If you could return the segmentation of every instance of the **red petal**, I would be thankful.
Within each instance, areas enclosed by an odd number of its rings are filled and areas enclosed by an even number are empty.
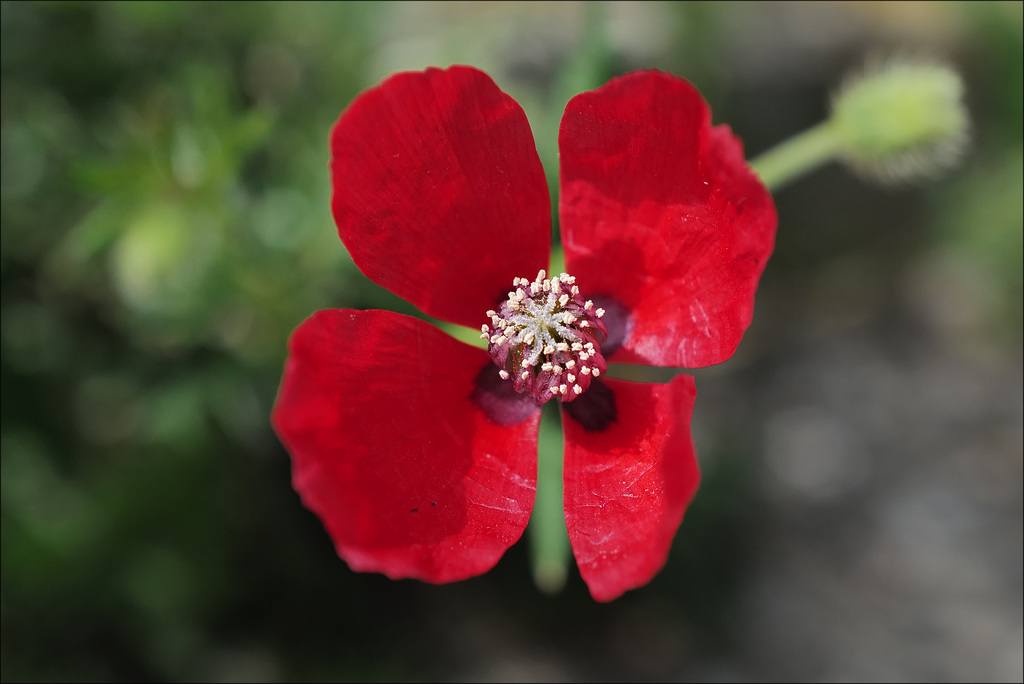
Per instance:
[[[492,421],[474,398],[478,373],[484,365],[497,374],[485,351],[460,343],[425,322],[387,311],[332,310],[315,313],[292,334],[288,363],[271,420],[293,460],[293,483],[306,505],[321,518],[342,558],[356,571],[381,572],[393,578],[410,577],[437,583],[455,581],[487,572],[521,536],[535,500],[538,409],[520,417],[519,423],[502,425]]]
[[[635,72],[570,100],[560,129],[561,175],[560,220],[567,265],[584,294],[608,309],[621,308],[624,343],[609,361],[699,368],[731,357],[751,319],[756,285],[773,247],[777,218],[771,197],[744,161],[741,144],[726,126],[710,127],[710,111],[696,89],[684,80],[659,72]]]
[[[458,66],[443,70],[398,74],[356,98],[341,116],[331,132],[332,210],[339,232],[355,263],[367,276],[433,316],[475,328],[487,321],[485,313],[506,297],[516,276],[532,278],[548,264],[550,245],[550,203],[546,181],[525,114],[519,105],[479,70]]]
[[[696,392],[692,376],[680,375],[664,386],[607,379],[596,381],[589,390],[570,404],[563,404],[563,428],[565,436],[564,495],[567,529],[580,572],[595,601],[611,601],[626,591],[646,584],[665,564],[672,540],[699,483],[699,471],[689,427]],[[604,387],[604,396],[596,395],[593,411],[574,417],[573,411],[599,387]]]

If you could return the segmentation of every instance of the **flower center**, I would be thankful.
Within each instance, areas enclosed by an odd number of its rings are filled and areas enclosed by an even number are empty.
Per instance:
[[[565,273],[548,279],[542,269],[532,283],[525,278],[515,278],[507,300],[496,310],[487,311],[492,325],[483,325],[481,337],[488,341],[488,350],[501,378],[512,382],[516,392],[529,394],[540,405],[557,396],[564,402],[572,401],[588,388],[592,380],[607,370],[607,364],[600,351],[600,343],[607,338],[607,329],[602,321],[603,309],[595,308],[592,301],[582,299],[573,277]]]

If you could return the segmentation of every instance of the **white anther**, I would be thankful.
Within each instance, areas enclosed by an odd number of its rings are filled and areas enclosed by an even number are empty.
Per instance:
[[[555,349],[552,345],[547,345],[543,348],[543,352],[546,356],[547,355],[553,354],[556,350]]]
[[[575,367],[576,363],[576,361],[572,359],[569,359],[565,364],[566,368],[571,369]]]
[[[592,369],[592,375],[597,378],[600,374],[600,369],[596,367]]]
[[[591,342],[587,342],[584,346],[588,351],[593,352],[594,350],[594,344]]]
[[[584,309],[589,310],[593,308],[593,301],[591,300],[587,300],[584,305]]]
[[[547,292],[551,290],[551,285],[550,281],[546,280],[544,280],[542,284],[543,290]]]
[[[524,299],[526,295],[525,291],[521,288],[517,288],[515,295],[516,299],[520,301]]]
[[[496,318],[497,314],[498,313],[494,310],[488,310],[485,315],[493,319]]]
[[[568,294],[563,294],[559,297],[558,301],[561,306],[566,306],[570,298]]]
[[[573,285],[571,289],[571,293],[574,297],[575,296],[579,294],[579,290],[578,286]]]
[[[578,342],[574,342],[571,347],[573,351],[581,351],[583,350],[583,346],[582,344]]]
[[[564,272],[562,272],[559,276],[559,280],[564,283],[568,283],[567,284],[571,283],[572,277],[568,274]]]
[[[500,370],[499,371],[499,376],[504,380],[508,380],[510,376],[508,372],[502,369]]]
[[[489,340],[489,336],[487,332],[482,332],[480,335],[480,339]]]
[[[568,388],[566,384],[561,384],[558,386],[560,394],[564,394],[563,395],[567,393]]]
[[[565,352],[569,351],[569,347],[568,343],[564,342],[560,342],[555,345],[557,351],[561,352]]]
[[[573,388],[575,393],[578,394],[582,393],[582,388],[577,383]]]
[[[538,273],[536,280],[537,282],[541,282],[545,280],[546,276],[546,272],[544,269],[540,269]]]
[[[581,328],[585,328],[589,327],[589,322],[585,320],[584,320],[580,322],[579,327]]]
[[[551,386],[550,390],[553,396],[559,394],[559,387],[557,386]]]
[[[576,377],[575,375],[571,373],[567,373],[566,378],[566,380],[570,383],[575,383]]]
[[[591,372],[591,368],[586,366],[582,366],[580,369],[580,373],[583,375],[589,375]]]
[[[570,313],[566,312],[562,318],[564,325],[571,325],[578,319]]]
[[[535,336],[534,332],[531,330],[526,332],[523,338],[523,342],[528,345],[533,343]]]
[[[605,310],[603,308],[600,308],[596,309],[595,314],[597,318],[601,318],[605,314]]]
[[[559,294],[561,291],[561,282],[555,278],[550,281],[551,291]]]
[[[543,371],[551,372],[553,367],[552,363],[548,362],[544,362],[546,363],[542,364],[541,369]]]
[[[552,371],[555,375],[559,375],[561,374],[563,369],[559,366],[557,365],[553,365],[552,370]]]
[[[481,327],[481,332],[486,333],[490,332],[489,331],[489,326],[485,324],[484,323]]]
[[[521,375],[522,380],[528,380],[530,376],[530,372],[528,370],[524,370]]]

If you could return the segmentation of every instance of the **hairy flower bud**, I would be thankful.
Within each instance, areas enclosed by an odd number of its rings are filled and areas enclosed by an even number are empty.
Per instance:
[[[877,67],[868,67],[862,75],[847,80],[833,100],[832,124],[841,141],[841,154],[859,173],[888,182],[901,182],[936,173],[955,164],[963,154],[969,138],[969,115],[963,103],[963,84],[957,72],[942,65],[892,60]]]

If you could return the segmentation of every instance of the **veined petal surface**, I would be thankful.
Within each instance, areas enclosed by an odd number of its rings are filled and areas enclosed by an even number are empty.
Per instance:
[[[358,96],[340,117],[331,132],[332,210],[339,234],[357,266],[370,278],[435,317],[475,328],[488,321],[484,313],[505,298],[515,277],[532,277],[548,265],[551,237],[550,201],[546,181],[526,116],[520,106],[480,70],[455,65],[446,70],[400,73]]]
[[[665,563],[675,534],[701,479],[689,427],[696,393],[692,376],[679,375],[667,384],[636,383],[603,378],[570,404],[563,405],[564,455],[564,499],[567,530],[579,570],[595,601],[610,601],[650,581]]]
[[[534,406],[502,414],[509,419],[497,422],[480,400],[479,378],[483,368],[497,373],[485,351],[461,343],[424,321],[387,311],[328,310],[317,312],[297,328],[289,341],[289,356],[271,422],[293,459],[293,484],[307,506],[321,518],[341,557],[356,571],[382,572],[392,578],[413,578],[436,583],[460,580],[487,572],[522,534],[532,509],[536,487],[537,435],[540,411]]]
[[[608,332],[611,339],[623,338],[608,361],[662,366],[703,367],[729,359],[752,318],[755,289],[774,244],[776,212],[770,195],[746,164],[740,142],[726,126],[711,127],[709,108],[695,88],[683,79],[653,70],[625,75],[596,90],[577,95],[567,105],[559,135],[561,172],[560,221],[568,271],[577,277],[578,286],[620,322],[622,330]]]

